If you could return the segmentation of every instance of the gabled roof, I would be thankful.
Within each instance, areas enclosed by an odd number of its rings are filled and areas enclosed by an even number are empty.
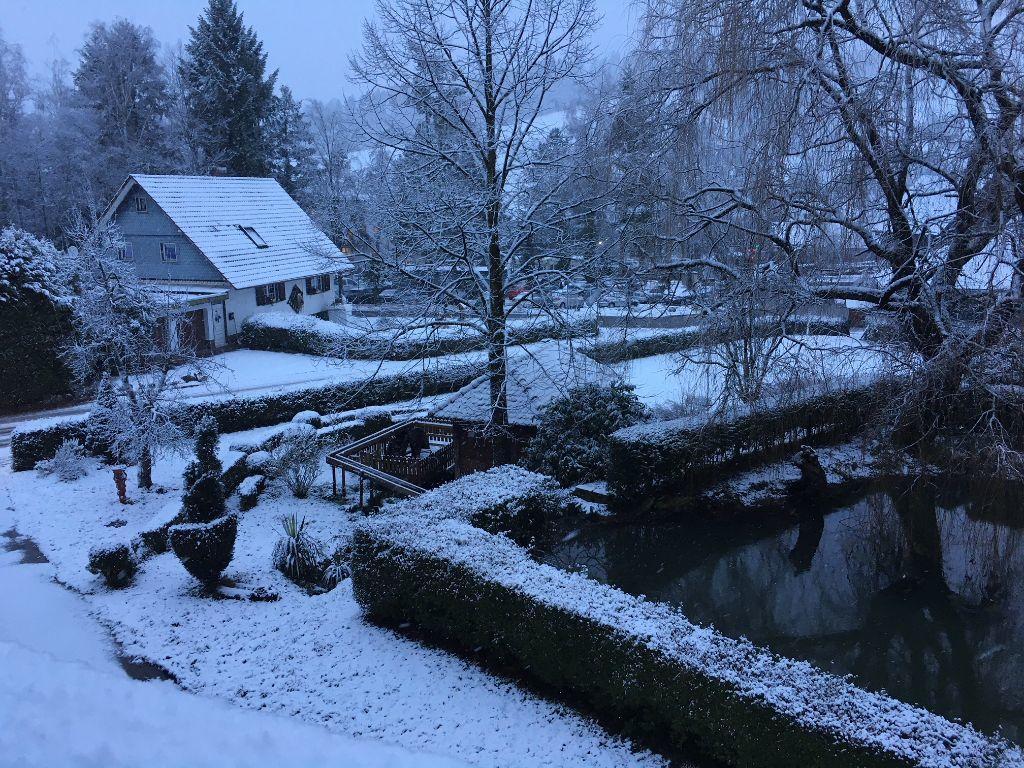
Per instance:
[[[182,232],[206,257],[234,288],[243,288],[323,273],[352,269],[350,262],[278,183],[273,178],[222,177],[131,174],[105,212],[104,217],[114,212],[137,183],[171,219]],[[254,228],[268,246],[260,248],[241,230],[243,226]]]
[[[608,367],[596,362],[564,343],[553,343],[540,349],[508,351],[506,384],[509,424],[526,426],[535,425],[542,409],[571,388],[589,383],[611,384],[622,380]],[[490,422],[491,412],[489,377],[485,374],[466,385],[432,411],[430,415],[437,418],[476,423]]]

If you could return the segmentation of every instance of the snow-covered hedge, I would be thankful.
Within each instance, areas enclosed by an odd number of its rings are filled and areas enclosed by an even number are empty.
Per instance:
[[[609,364],[623,362],[640,358],[683,351],[694,348],[701,343],[702,331],[688,329],[621,339],[610,339],[590,344],[584,351],[587,356],[600,363]],[[849,323],[819,320],[811,323],[795,323],[787,330],[795,334],[831,336],[844,336],[849,334]]]
[[[709,423],[697,417],[645,423],[617,431],[610,438],[608,487],[617,505],[626,506],[655,494],[692,492],[716,479],[723,470],[732,470],[772,457],[777,453],[808,442],[849,436],[862,427],[872,409],[881,399],[884,385],[876,385],[822,395],[779,407],[755,412],[728,420]]]
[[[353,359],[382,360],[410,360],[476,351],[486,348],[486,338],[481,334],[443,335],[427,340],[415,338],[393,338],[393,334],[352,331],[341,325],[309,316],[269,313],[251,317],[244,322],[238,338],[239,345],[250,349],[347,357]],[[594,321],[587,321],[564,324],[540,322],[524,327],[509,327],[507,331],[509,344],[525,344],[550,339],[573,338],[594,333]]]
[[[189,431],[207,415],[214,417],[222,434],[288,422],[296,413],[309,410],[325,413],[410,400],[419,396],[441,394],[455,391],[479,376],[481,368],[473,363],[447,366],[436,366],[423,371],[415,371],[363,380],[321,386],[275,394],[236,397],[228,400],[200,401],[181,405],[176,412],[176,420]],[[90,450],[97,451],[99,447],[89,444],[86,438],[88,416],[65,420],[50,420],[27,422],[16,429],[11,440],[12,464],[14,471],[31,469],[38,461],[51,458],[65,439],[79,438]]]
[[[881,694],[868,692],[841,678],[690,623],[678,610],[533,561],[526,550],[467,521],[486,514],[489,505],[516,506],[516,495],[544,484],[535,476],[501,467],[493,472],[470,476],[411,501],[385,508],[385,513],[362,524],[355,533],[352,577],[355,596],[368,615],[390,625],[410,623],[432,638],[453,647],[472,650],[501,665],[514,665],[525,675],[586,704],[594,710],[624,724],[636,736],[650,735],[679,748],[693,747],[726,764],[764,768],[817,768],[920,766],[932,768],[1019,768],[1024,762],[1020,749]]]

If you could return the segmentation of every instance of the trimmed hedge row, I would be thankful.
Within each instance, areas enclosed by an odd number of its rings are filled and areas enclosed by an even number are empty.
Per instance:
[[[478,334],[456,337],[441,337],[429,341],[415,340],[391,340],[355,336],[346,338],[333,331],[339,328],[336,324],[307,318],[294,319],[287,325],[280,325],[260,316],[255,316],[244,323],[238,337],[238,343],[243,347],[256,350],[310,354],[322,356],[339,355],[343,346],[345,357],[352,359],[377,360],[384,359],[402,361],[457,354],[481,350],[486,347],[486,338]],[[510,327],[507,332],[509,345],[522,345],[549,339],[563,339],[591,335],[596,332],[596,320],[567,324],[545,323],[525,328]]]
[[[863,427],[869,415],[883,396],[884,385],[874,385],[843,392],[827,394],[769,410],[760,411],[723,422],[697,422],[693,419],[680,419],[642,424],[612,433],[609,443],[609,474],[607,481],[615,506],[621,508],[652,495],[672,493],[692,493],[716,479],[725,470],[734,470],[774,456],[780,452],[808,442],[847,437]]]
[[[457,390],[480,375],[480,366],[475,364],[459,364],[357,381],[333,384],[281,393],[184,404],[177,409],[176,421],[188,431],[208,415],[215,419],[221,432],[235,432],[289,421],[299,411],[310,410],[325,413],[408,400],[418,396],[441,394]],[[88,445],[85,437],[88,427],[88,417],[50,424],[34,429],[31,422],[15,431],[11,441],[12,466],[15,471],[30,470],[39,461],[52,457],[63,440],[77,437]]]
[[[506,538],[473,527],[464,518],[485,518],[490,499],[482,500],[479,511],[445,520],[441,515],[451,488],[460,489],[464,498],[487,480],[475,474],[432,492],[436,496],[425,508],[424,497],[391,507],[391,513],[363,523],[355,532],[352,571],[354,595],[370,618],[392,626],[407,623],[448,646],[481,654],[490,662],[519,669],[521,673],[614,719],[630,734],[697,751],[731,765],[758,768],[882,768],[926,766],[933,768],[1021,767],[1024,759],[1017,748],[886,696],[861,690],[846,680],[688,622],[677,610],[533,561],[525,550]]]
[[[600,363],[611,364],[652,356],[684,351],[699,346],[703,333],[698,330],[689,329],[676,332],[629,338],[621,341],[611,340],[594,343],[588,346],[584,351],[587,356]],[[849,334],[849,323],[817,321],[809,323],[796,322],[786,329],[788,333],[804,335],[844,336]]]

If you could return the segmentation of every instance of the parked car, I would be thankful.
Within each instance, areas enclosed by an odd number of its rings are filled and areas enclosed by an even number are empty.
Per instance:
[[[621,291],[609,291],[599,295],[597,300],[598,306],[617,308],[620,307],[626,307],[638,304],[635,298],[631,298]]]
[[[576,309],[584,306],[586,297],[584,292],[574,287],[568,287],[552,291],[550,295],[551,302],[556,308],[563,309]]]

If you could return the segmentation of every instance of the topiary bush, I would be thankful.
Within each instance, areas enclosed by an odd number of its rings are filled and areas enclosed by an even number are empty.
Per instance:
[[[223,467],[218,457],[219,436],[216,421],[210,417],[206,417],[200,422],[196,432],[195,445],[195,459],[186,467],[183,477],[185,491],[183,497],[182,514],[187,523],[206,523],[223,516],[226,510],[224,486],[222,480]]]
[[[171,526],[168,531],[168,540],[173,551],[187,571],[208,589],[214,588],[219,582],[221,575],[230,563],[232,558],[237,534],[237,515],[229,514],[207,523],[189,523]]]
[[[631,426],[647,418],[648,410],[638,399],[632,386],[617,384],[610,385],[588,384],[569,390],[565,396],[550,402],[541,413],[537,433],[527,446],[524,462],[528,468],[553,476],[565,486],[607,477],[609,436],[618,429]]]
[[[137,560],[131,548],[125,544],[96,547],[90,550],[87,568],[91,573],[102,576],[107,586],[116,589],[127,587],[131,582],[138,568]]]
[[[258,501],[260,495],[265,485],[265,477],[262,475],[250,475],[238,486],[239,500],[239,507],[241,511],[247,511],[255,507]]]

